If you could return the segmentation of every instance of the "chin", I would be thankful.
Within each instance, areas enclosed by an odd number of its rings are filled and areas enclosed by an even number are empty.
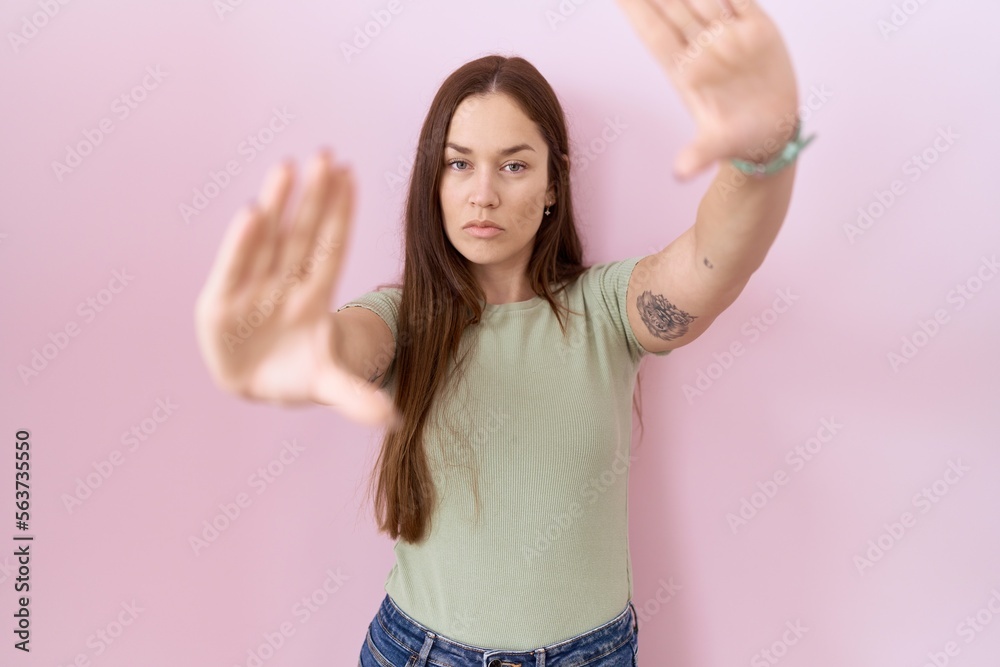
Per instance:
[[[498,261],[497,254],[493,252],[483,251],[482,249],[476,250],[471,250],[467,248],[457,247],[458,251],[465,259],[471,263],[481,265],[493,263]]]

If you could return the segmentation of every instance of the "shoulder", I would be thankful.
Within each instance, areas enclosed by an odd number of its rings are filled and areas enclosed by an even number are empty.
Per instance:
[[[588,268],[578,279],[578,286],[589,318],[598,317],[610,324],[633,361],[637,362],[644,356],[651,353],[643,347],[637,339],[629,313],[628,295],[631,278],[636,266],[645,256],[641,255],[618,260],[601,262]],[[658,356],[665,356],[668,352],[652,353]]]
[[[617,305],[623,299],[628,287],[630,277],[636,265],[643,257],[638,256],[620,260],[600,262],[588,267],[577,278],[574,289],[579,292],[589,309],[596,308],[604,311],[613,316],[618,309]]]
[[[402,291],[401,287],[395,286],[389,286],[367,292],[345,303],[335,311],[339,312],[350,307],[363,307],[374,312],[384,320],[395,336],[397,329],[397,323]]]

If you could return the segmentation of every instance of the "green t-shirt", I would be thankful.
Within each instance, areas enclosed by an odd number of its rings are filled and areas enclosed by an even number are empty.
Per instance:
[[[628,324],[626,293],[631,272],[640,257],[592,266],[566,289],[567,306],[583,316],[570,314],[565,338],[550,304],[541,297],[508,304],[486,304],[482,320],[465,331],[458,355],[471,348],[459,376],[436,397],[424,431],[425,447],[439,497],[427,538],[419,544],[395,543],[396,561],[385,581],[385,590],[406,614],[446,638],[487,649],[528,650],[567,639],[605,623],[622,611],[633,594],[628,536],[627,487],[632,420],[632,396],[639,363],[646,354]],[[396,337],[400,288],[369,292],[339,308],[363,306],[381,316]],[[387,371],[385,390],[395,395],[395,359]]]

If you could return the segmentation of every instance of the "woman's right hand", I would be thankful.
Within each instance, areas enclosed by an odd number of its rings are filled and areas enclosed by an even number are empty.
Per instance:
[[[330,155],[321,152],[310,163],[306,188],[289,226],[283,223],[284,211],[294,181],[292,164],[279,164],[271,169],[262,188],[258,204],[250,204],[236,215],[226,232],[207,281],[197,299],[195,310],[196,337],[204,360],[216,384],[243,397],[286,405],[311,402],[335,406],[343,415],[365,424],[387,424],[399,418],[389,395],[374,385],[346,371],[334,358],[334,333],[328,306],[338,280],[354,212],[354,179],[349,167],[332,165]]]

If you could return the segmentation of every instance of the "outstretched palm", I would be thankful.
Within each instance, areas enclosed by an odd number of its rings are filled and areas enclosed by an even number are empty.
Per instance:
[[[617,0],[651,53],[665,70],[697,124],[697,136],[676,158],[674,169],[679,178],[689,178],[718,160],[729,158],[760,161],[762,154],[777,154],[792,135],[798,103],[798,92],[790,57],[774,21],[752,0]]]
[[[282,222],[292,183],[291,169],[281,164],[270,172],[258,205],[244,210],[231,223],[209,276],[196,302],[195,319],[199,348],[216,383],[243,396],[285,405],[312,402],[335,406],[348,417],[367,424],[385,423],[397,416],[389,395],[344,369],[332,353],[335,339],[328,306],[342,265],[353,212],[354,181],[347,167],[331,168],[329,155],[322,155],[312,162],[308,186],[289,226]]]

